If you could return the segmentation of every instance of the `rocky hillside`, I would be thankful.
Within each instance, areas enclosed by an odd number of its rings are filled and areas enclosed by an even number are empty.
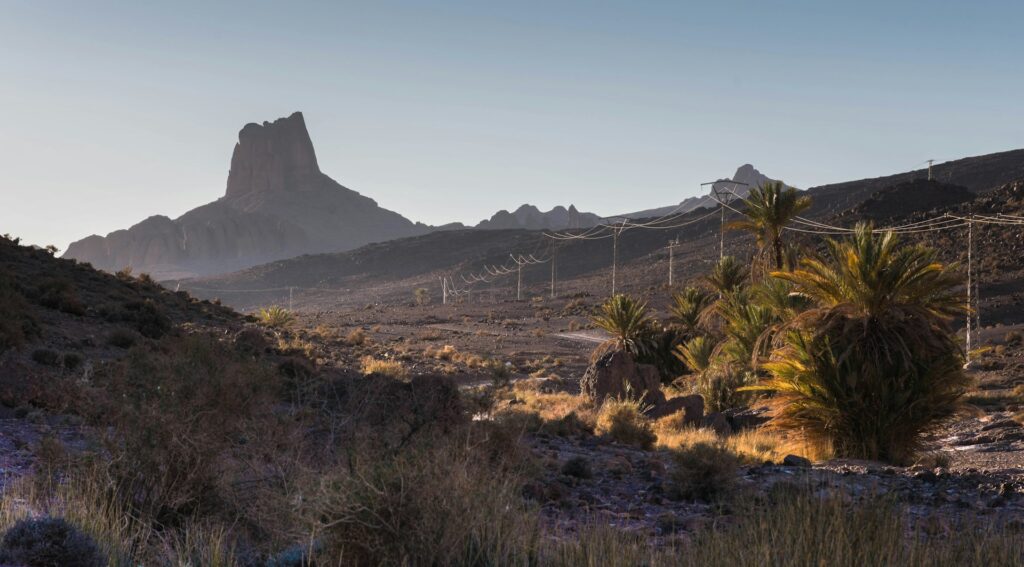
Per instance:
[[[248,124],[240,132],[232,157],[226,192],[222,198],[192,210],[173,220],[164,216],[153,216],[127,229],[113,232],[104,237],[94,235],[71,244],[64,257],[88,262],[99,269],[114,271],[130,265],[136,273],[145,272],[160,280],[232,271],[275,260],[304,254],[350,250],[369,243],[428,232],[428,227],[414,223],[394,212],[382,208],[373,200],[343,186],[321,172],[302,114],[297,112],[288,117],[261,124]]]

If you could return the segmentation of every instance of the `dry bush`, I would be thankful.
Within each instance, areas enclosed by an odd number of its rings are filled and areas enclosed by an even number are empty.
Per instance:
[[[739,462],[735,454],[721,443],[698,442],[674,451],[665,492],[671,497],[679,499],[697,499],[711,501],[725,494],[735,484]]]
[[[94,387],[81,397],[77,409],[95,424],[110,427],[106,447],[109,454],[110,474],[127,502],[142,515],[174,526],[193,514],[225,513],[231,508],[224,491],[232,455],[245,448],[247,438],[256,422],[273,419],[272,406],[281,387],[281,379],[268,369],[240,355],[210,336],[193,335],[167,339],[150,347],[136,347],[122,360],[97,374]]]
[[[319,521],[324,549],[321,559],[325,564],[374,565],[498,565],[526,564],[539,535],[538,516],[529,509],[520,494],[520,482],[516,473],[493,459],[472,436],[457,434],[448,440],[436,439],[384,459],[372,453],[359,457],[326,477],[314,499],[314,517]]]
[[[746,429],[734,434],[723,437],[710,428],[697,428],[692,425],[684,424],[682,411],[654,421],[653,430],[657,436],[657,446],[666,449],[676,449],[692,447],[697,444],[708,444],[721,445],[733,453],[738,459],[748,464],[761,464],[767,462],[779,463],[786,455],[795,454],[802,456],[817,457],[787,438],[780,430],[762,428]]]
[[[9,348],[17,347],[38,334],[39,330],[35,318],[31,315],[29,303],[6,274],[0,274],[0,354]]]
[[[609,398],[601,406],[598,412],[596,421],[595,432],[615,442],[638,446],[647,449],[652,447],[657,438],[653,431],[650,421],[643,413],[645,408],[639,400],[626,398]]]
[[[377,359],[369,355],[362,358],[360,364],[361,371],[364,375],[377,374],[397,379],[406,379],[410,375],[408,370],[399,360],[389,360]]]
[[[85,307],[78,296],[77,290],[73,282],[65,278],[50,277],[42,280],[36,287],[37,300],[40,305],[66,313],[80,316],[85,314]]]
[[[366,343],[366,336],[365,331],[361,328],[355,328],[347,334],[345,340],[346,344],[350,346],[360,346]]]

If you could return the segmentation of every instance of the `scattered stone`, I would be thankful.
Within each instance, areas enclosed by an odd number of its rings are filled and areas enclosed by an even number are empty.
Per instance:
[[[812,465],[810,460],[800,456],[791,454],[785,456],[782,462],[783,466],[794,467],[811,467]]]

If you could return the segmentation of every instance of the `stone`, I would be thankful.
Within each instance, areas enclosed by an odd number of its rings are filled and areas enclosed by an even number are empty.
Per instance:
[[[599,406],[608,398],[639,397],[644,404],[657,406],[665,400],[660,385],[660,375],[654,366],[636,363],[633,357],[624,350],[615,350],[605,354],[588,367],[580,382],[582,394]]]
[[[701,427],[712,429],[718,434],[723,436],[732,434],[734,432],[725,415],[720,412],[714,412],[704,416],[701,423]]]
[[[791,454],[785,456],[782,462],[783,466],[794,467],[810,467],[812,464],[810,460],[800,456]]]
[[[735,408],[722,411],[728,420],[734,431],[740,431],[746,429],[752,429],[762,425],[770,420],[769,411],[767,407],[759,408]]]
[[[684,396],[668,399],[661,403],[652,406],[645,414],[652,419],[656,419],[682,411],[684,416],[683,422],[686,424],[699,425],[702,421],[704,409],[704,401],[702,396],[696,395]]]

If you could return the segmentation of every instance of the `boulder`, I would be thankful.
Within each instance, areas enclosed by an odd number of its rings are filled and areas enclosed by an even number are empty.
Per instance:
[[[660,375],[653,365],[638,364],[630,354],[622,350],[614,350],[603,355],[588,367],[580,383],[582,394],[590,399],[598,406],[608,398],[630,397],[640,397],[644,404],[656,406],[665,402],[665,398],[660,386]]]
[[[720,412],[713,412],[703,417],[701,423],[701,427],[708,428],[723,436],[732,434],[733,430],[726,416]]]
[[[743,407],[724,410],[723,413],[734,431],[739,431],[758,427],[770,420],[769,411],[768,407],[752,408]]]
[[[811,461],[803,457],[798,456],[790,454],[790,455],[785,456],[782,462],[783,466],[794,467],[811,467]]]
[[[682,411],[684,414],[684,424],[690,424],[699,426],[703,418],[704,406],[704,401],[702,396],[698,395],[691,395],[668,399],[661,403],[655,405],[646,412],[649,418],[656,419]]]

